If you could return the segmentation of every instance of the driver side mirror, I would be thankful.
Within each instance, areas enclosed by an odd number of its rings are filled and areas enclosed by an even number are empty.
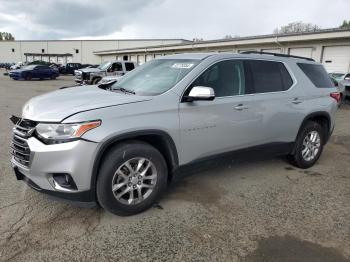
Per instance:
[[[202,86],[196,86],[194,87],[193,87],[188,95],[189,96],[184,96],[184,100],[185,102],[202,101],[211,101],[215,99],[215,93],[213,89],[214,88]]]

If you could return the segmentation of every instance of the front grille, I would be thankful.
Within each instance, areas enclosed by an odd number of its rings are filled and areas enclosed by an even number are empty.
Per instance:
[[[75,78],[78,79],[82,79],[82,72],[80,71],[75,71]]]
[[[16,161],[21,164],[27,167],[31,166],[30,165],[30,149],[27,143],[27,139],[31,137],[33,133],[36,123],[33,121],[22,119],[20,119],[15,125],[13,128],[13,136],[11,146],[11,153]]]

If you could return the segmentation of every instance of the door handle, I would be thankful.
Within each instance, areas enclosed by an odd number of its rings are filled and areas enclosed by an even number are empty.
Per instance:
[[[240,111],[245,109],[249,109],[247,108],[249,107],[242,104],[238,104],[238,105],[234,107],[234,109]]]
[[[294,98],[292,102],[294,104],[298,104],[302,103],[301,99],[300,101],[299,98]]]

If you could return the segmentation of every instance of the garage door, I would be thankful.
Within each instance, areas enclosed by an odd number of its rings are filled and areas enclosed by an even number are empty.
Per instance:
[[[304,48],[290,48],[289,50],[289,54],[291,55],[305,57],[312,58],[313,48],[311,47],[306,47]]]
[[[346,73],[350,71],[350,46],[330,46],[328,47],[324,47],[323,54],[322,62],[328,72],[342,72]]]
[[[135,62],[137,62],[137,55],[131,55],[130,57],[130,61]]]
[[[138,55],[138,62],[137,60],[139,66],[140,65],[141,65],[145,63],[145,55]]]
[[[147,55],[146,56],[146,60],[147,62],[153,60],[154,58],[153,54],[149,54]]]

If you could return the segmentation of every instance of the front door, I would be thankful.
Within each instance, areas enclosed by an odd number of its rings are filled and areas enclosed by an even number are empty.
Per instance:
[[[187,163],[211,155],[251,146],[260,142],[257,141],[261,120],[259,115],[256,111],[251,96],[245,96],[246,80],[245,73],[244,62],[239,60],[226,60],[217,63],[211,66],[192,83],[185,94],[189,92],[192,87],[197,86],[202,86],[213,87],[216,98],[212,101],[204,101],[184,102],[180,103],[179,111],[180,119],[181,153],[181,163]]]

